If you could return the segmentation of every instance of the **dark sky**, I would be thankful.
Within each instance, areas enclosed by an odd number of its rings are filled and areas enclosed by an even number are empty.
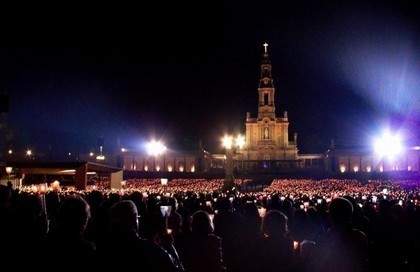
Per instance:
[[[82,152],[97,148],[97,138],[104,137],[106,151],[115,150],[118,146],[139,147],[153,137],[163,140],[169,148],[187,149],[202,140],[204,148],[214,152],[221,152],[220,139],[224,133],[244,133],[246,111],[256,118],[258,97],[257,92],[264,42],[268,43],[273,68],[277,116],[288,110],[291,137],[297,131],[300,153],[325,152],[333,138],[338,146],[369,145],[370,138],[382,128],[389,125],[404,132],[409,140],[419,135],[420,105],[420,45],[419,12],[413,1],[292,1],[254,2],[210,1],[191,3],[179,1],[148,3],[140,1],[136,4],[89,5],[7,7],[1,9],[0,62],[0,91],[10,95],[10,112],[1,115],[3,137],[17,149],[33,148],[35,152],[44,150]]]

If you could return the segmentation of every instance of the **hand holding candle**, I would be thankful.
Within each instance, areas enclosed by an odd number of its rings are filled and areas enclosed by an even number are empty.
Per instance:
[[[164,215],[165,223],[165,230],[169,229],[168,228],[168,217],[170,216],[172,208],[172,206],[160,206],[160,210],[163,217]]]

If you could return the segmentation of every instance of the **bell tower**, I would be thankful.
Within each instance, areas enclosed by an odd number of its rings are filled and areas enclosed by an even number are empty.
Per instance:
[[[249,111],[246,116],[246,142],[242,158],[243,160],[248,161],[248,167],[255,169],[264,168],[263,171],[296,168],[298,163],[297,134],[294,134],[293,140],[289,140],[289,123],[287,111],[283,112],[282,116],[276,117],[275,89],[272,74],[272,66],[268,52],[268,43],[263,43],[264,49],[259,82],[258,87],[258,111],[257,118],[252,118]]]
[[[263,60],[261,66],[261,74],[258,89],[259,96],[258,117],[259,121],[265,117],[267,117],[271,120],[275,120],[275,106],[274,99],[275,89],[273,84],[272,73],[271,75],[272,67],[271,62],[270,62],[267,48],[268,44],[264,42],[264,51]]]

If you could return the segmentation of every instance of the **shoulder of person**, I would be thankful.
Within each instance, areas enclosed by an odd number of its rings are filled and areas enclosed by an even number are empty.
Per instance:
[[[219,236],[215,234],[210,234],[207,236],[211,239],[216,240],[221,240],[223,239]]]
[[[352,232],[352,236],[356,238],[358,238],[362,240],[367,240],[367,235],[362,231],[358,229],[354,229],[353,227],[351,234]]]

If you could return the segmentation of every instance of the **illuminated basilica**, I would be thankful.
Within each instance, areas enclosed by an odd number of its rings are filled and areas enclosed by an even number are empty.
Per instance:
[[[251,166],[255,168],[261,161],[263,167],[274,167],[283,169],[292,168],[298,168],[299,164],[297,142],[297,133],[295,133],[292,142],[289,138],[289,123],[286,110],[281,117],[276,117],[275,89],[272,76],[272,67],[267,48],[268,44],[265,43],[263,59],[261,66],[261,74],[258,89],[258,114],[257,118],[252,118],[249,111],[246,117],[246,140],[244,149],[241,154],[242,160],[247,161],[249,167]],[[271,165],[267,165],[269,161]]]
[[[282,171],[289,171],[304,168],[323,168],[323,154],[305,155],[298,155],[297,138],[297,133],[292,134],[294,139],[290,140],[288,114],[285,110],[281,117],[276,116],[275,89],[272,74],[272,67],[268,52],[268,44],[265,43],[258,91],[258,116],[254,119],[248,111],[246,115],[246,122],[245,145],[240,148],[235,148],[233,152],[233,171],[244,173],[268,173]],[[125,170],[142,171],[185,172],[217,172],[223,170],[226,166],[226,154],[211,154],[200,147],[197,152],[166,152],[162,154],[152,156],[148,154],[134,154],[126,151],[120,164]]]
[[[264,178],[270,175],[278,177],[312,177],[352,177],[364,175],[369,178],[375,178],[374,175],[390,174],[418,175],[420,168],[420,146],[404,147],[404,151],[392,157],[378,154],[372,147],[366,148],[352,148],[344,149],[335,146],[333,141],[330,148],[321,154],[299,154],[297,139],[297,133],[289,134],[289,125],[288,112],[284,110],[280,116],[276,116],[275,88],[272,75],[272,65],[269,58],[268,46],[265,42],[260,70],[260,77],[258,86],[257,117],[252,117],[250,112],[246,112],[245,127],[245,134],[235,140],[227,135],[224,142],[224,150],[222,154],[214,154],[205,150],[201,145],[195,151],[165,150],[160,146],[152,152],[142,152],[137,149],[123,148],[115,154],[102,154],[102,146],[100,146],[100,155],[95,157],[93,153],[80,156],[80,161],[87,163],[78,162],[70,165],[75,167],[76,180],[80,180],[80,184],[85,185],[86,176],[89,169],[99,169],[106,172],[111,172],[111,182],[117,176],[121,179],[124,171],[124,178],[154,178],[158,177],[173,178],[219,178],[224,176],[226,189],[233,187],[235,178],[243,179],[249,176],[253,178],[260,176]],[[31,167],[37,171],[40,166],[36,164],[32,165],[25,164],[25,167]],[[17,159],[11,166],[16,167],[23,167]],[[57,167],[53,162],[50,167]]]
[[[363,149],[354,148],[346,150],[337,148],[333,145],[323,154],[298,154],[297,133],[289,134],[289,125],[288,112],[284,111],[280,116],[276,115],[275,89],[272,74],[272,65],[269,58],[268,45],[266,42],[264,45],[258,89],[258,110],[257,117],[252,117],[250,112],[246,113],[245,125],[246,129],[243,145],[236,145],[232,138],[232,145],[225,149],[225,154],[211,154],[200,146],[197,150],[192,152],[184,151],[168,151],[161,154],[142,154],[126,150],[118,155],[117,165],[127,171],[142,172],[161,172],[179,174],[225,173],[234,176],[248,174],[256,174],[265,173],[269,174],[307,172],[313,173],[320,172],[332,174],[337,173],[354,173],[358,172],[365,173],[374,172],[401,171],[418,172],[420,168],[419,146],[408,148],[405,153],[400,155],[393,160],[378,156],[373,149]]]

